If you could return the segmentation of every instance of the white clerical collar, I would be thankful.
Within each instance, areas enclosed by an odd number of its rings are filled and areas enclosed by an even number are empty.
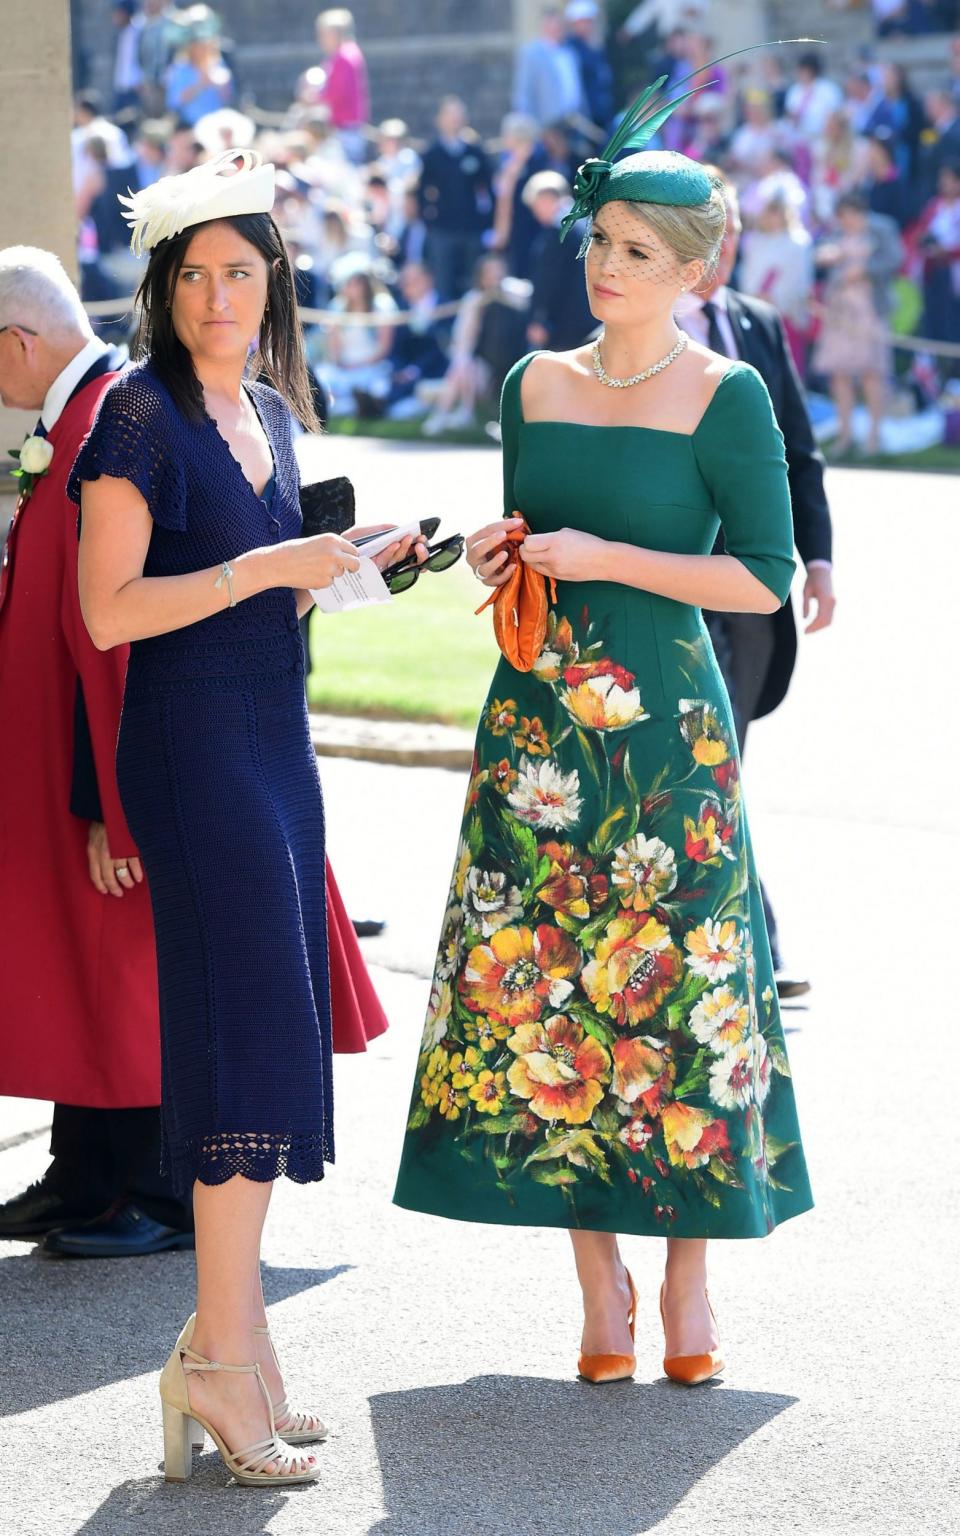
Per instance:
[[[49,433],[57,423],[75,387],[94,363],[109,350],[105,343],[96,337],[92,337],[72,359],[54,380],[46,393],[40,415],[44,429]]]

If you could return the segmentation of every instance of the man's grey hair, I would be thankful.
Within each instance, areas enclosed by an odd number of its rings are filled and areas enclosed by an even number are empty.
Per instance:
[[[54,343],[81,337],[88,341],[94,334],[77,290],[56,255],[40,248],[20,245],[0,250],[0,327],[20,324]]]

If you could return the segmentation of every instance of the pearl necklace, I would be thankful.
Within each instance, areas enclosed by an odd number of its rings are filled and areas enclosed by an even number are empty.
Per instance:
[[[678,358],[688,344],[688,337],[686,332],[679,330],[676,344],[669,353],[657,362],[639,373],[627,378],[613,378],[607,374],[602,361],[600,347],[603,336],[597,339],[592,348],[593,369],[599,382],[609,387],[620,389],[634,386],[660,373]]]

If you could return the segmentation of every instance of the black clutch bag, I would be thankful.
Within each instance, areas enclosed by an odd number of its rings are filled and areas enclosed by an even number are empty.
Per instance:
[[[341,476],[300,486],[300,504],[303,520],[300,537],[310,537],[328,533],[342,534],[355,523],[355,496],[353,483],[347,477]]]

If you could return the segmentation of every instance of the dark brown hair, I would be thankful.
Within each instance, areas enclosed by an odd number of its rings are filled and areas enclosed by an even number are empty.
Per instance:
[[[265,380],[281,394],[293,413],[308,431],[320,432],[305,353],[290,261],[277,225],[268,213],[232,216],[215,222],[227,223],[262,255],[267,265],[267,302],[256,351],[246,369],[251,378]],[[139,317],[132,351],[135,358],[148,357],[181,413],[190,421],[202,422],[205,412],[202,389],[194,369],[191,355],[175,333],[170,306],[173,291],[191,241],[203,224],[196,224],[153,247],[138,295]]]

